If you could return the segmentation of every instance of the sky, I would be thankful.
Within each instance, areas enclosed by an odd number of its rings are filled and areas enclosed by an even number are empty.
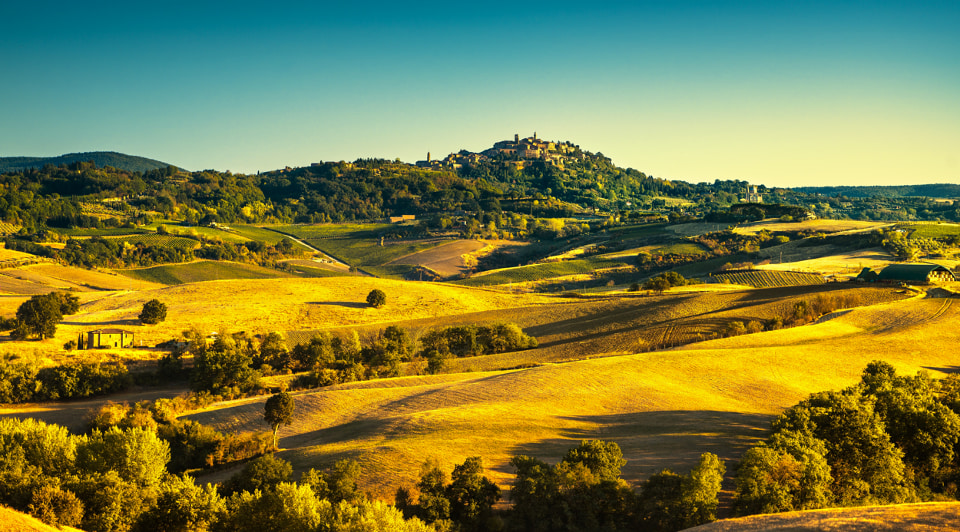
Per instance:
[[[192,170],[211,169],[250,173],[323,161],[378,157],[412,162],[465,149],[478,152],[516,134],[571,142],[652,176],[692,182],[737,179],[770,186],[880,185],[960,182],[960,2],[889,1],[771,2],[734,1],[534,2],[215,2],[170,0],[163,2],[32,2],[0,1],[0,156],[48,156],[87,151],[114,151],[157,159]]]

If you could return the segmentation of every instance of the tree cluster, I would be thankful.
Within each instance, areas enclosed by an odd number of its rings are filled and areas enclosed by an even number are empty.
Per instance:
[[[948,497],[956,499],[960,470],[958,447],[960,440],[960,380],[953,376],[938,382],[921,373],[913,377],[898,376],[890,364],[876,360],[867,366],[858,385],[840,391],[817,393],[787,411],[773,422],[771,435],[763,442],[747,451],[742,458],[736,474],[736,509],[740,514],[761,513],[839,506],[899,503]]]

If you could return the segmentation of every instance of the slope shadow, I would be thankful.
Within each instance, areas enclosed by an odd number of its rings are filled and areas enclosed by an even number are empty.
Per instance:
[[[564,430],[560,437],[519,444],[512,449],[511,455],[527,455],[552,463],[558,463],[567,451],[587,439],[597,439],[616,442],[628,458],[621,477],[634,484],[665,468],[684,473],[694,466],[703,452],[712,452],[724,461],[738,460],[745,450],[768,434],[774,415],[704,410],[677,411],[673,410],[610,415],[562,417],[558,419],[594,424],[597,428],[588,430]],[[495,468],[502,473],[514,474],[512,466],[505,464]],[[727,463],[728,477],[732,471],[732,463]]]

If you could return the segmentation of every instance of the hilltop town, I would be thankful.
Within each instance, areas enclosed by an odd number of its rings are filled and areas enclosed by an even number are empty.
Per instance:
[[[498,162],[504,167],[511,167],[521,170],[540,160],[545,164],[562,168],[567,161],[585,159],[586,155],[579,146],[566,141],[547,141],[537,138],[536,131],[532,136],[521,139],[516,133],[513,140],[505,140],[494,143],[493,147],[478,153],[465,150],[450,154],[441,160],[432,159],[429,151],[426,160],[417,161],[416,166],[424,168],[457,170],[467,165],[475,166],[485,162]]]

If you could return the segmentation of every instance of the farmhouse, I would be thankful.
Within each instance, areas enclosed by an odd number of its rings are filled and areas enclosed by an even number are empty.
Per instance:
[[[84,333],[81,333],[78,342],[78,347],[87,349],[102,348],[121,348],[133,346],[134,336],[132,332],[119,329],[99,329],[85,333],[87,338],[84,340]]]
[[[939,283],[956,281],[954,274],[945,267],[936,264],[924,263],[913,263],[909,264],[893,264],[876,273],[874,279],[881,282],[929,283]],[[866,269],[858,277],[868,281],[872,276],[870,270]]]

